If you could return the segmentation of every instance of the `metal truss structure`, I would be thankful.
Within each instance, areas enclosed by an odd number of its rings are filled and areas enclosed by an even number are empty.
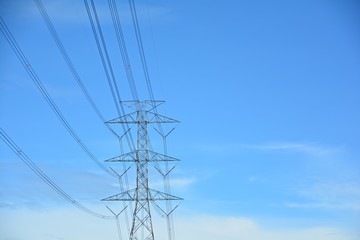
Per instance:
[[[130,234],[130,240],[154,240],[154,235],[153,226],[150,208],[150,203],[154,203],[156,207],[160,209],[162,213],[168,217],[176,208],[169,208],[167,204],[167,210],[160,208],[156,201],[183,200],[180,198],[172,195],[167,192],[162,192],[149,187],[149,163],[180,161],[178,159],[159,153],[150,150],[149,145],[148,124],[178,123],[178,121],[161,115],[157,113],[157,106],[164,102],[160,101],[145,100],[147,101],[127,101],[122,103],[131,108],[135,108],[135,111],[131,113],[112,120],[108,121],[109,124],[114,124],[137,125],[137,145],[134,151],[106,160],[108,162],[132,162],[136,164],[136,187],[104,199],[102,201],[130,201],[136,203],[133,211],[132,222]],[[168,179],[168,174],[173,168],[169,170],[168,168],[164,171],[161,170],[155,167],[161,174],[165,180]],[[170,232],[168,237],[171,238]]]

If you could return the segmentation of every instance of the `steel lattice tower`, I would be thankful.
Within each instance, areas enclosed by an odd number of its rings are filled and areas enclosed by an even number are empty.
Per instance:
[[[136,162],[136,188],[112,196],[104,199],[104,201],[131,201],[135,202],[135,207],[133,212],[130,236],[130,240],[154,240],[154,235],[150,207],[150,203],[156,201],[181,200],[181,198],[149,188],[148,164],[152,162],[158,162],[179,161],[178,159],[159,153],[149,150],[148,124],[176,123],[179,121],[160,115],[154,111],[158,105],[162,103],[161,101],[148,101],[133,101],[125,102],[131,107],[135,107],[137,111],[107,122],[111,124],[137,124],[137,145],[135,150],[131,152],[123,154],[117,157],[107,160],[107,162]],[[170,215],[172,211],[165,214]],[[142,238],[138,238],[140,234]]]

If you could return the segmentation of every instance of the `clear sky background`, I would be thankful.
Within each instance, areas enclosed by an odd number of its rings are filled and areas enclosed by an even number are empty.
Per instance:
[[[173,194],[186,198],[174,215],[177,239],[236,240],[360,240],[360,106],[360,2],[353,0],[304,0],[174,1],[136,1],[155,99],[167,101],[158,112],[181,121],[168,140],[169,155],[182,159],[173,174],[172,183]],[[86,206],[106,215],[110,214],[99,200],[119,192],[116,180],[109,176],[88,158],[60,123],[35,86],[1,34],[0,39],[0,126],[45,173],[74,198]],[[0,240],[45,239],[73,240],[78,239],[118,239],[114,221],[93,218],[65,201],[39,179],[4,143],[0,142]],[[66,66],[33,1],[27,0],[8,1],[0,0],[0,13],[37,74],[70,124],[98,159],[104,160],[120,154],[116,140],[105,128],[87,102]],[[116,112],[100,61],[83,2],[74,0],[58,1],[44,1],[44,5],[71,59],[94,100],[107,119],[116,118]],[[106,1],[95,1],[117,77],[123,101],[131,98]],[[127,1],[117,1],[130,58],[141,98],[148,99],[141,70]],[[163,219],[155,217],[155,239],[166,240],[165,227]],[[153,136],[152,143],[154,147],[160,146],[160,139]],[[121,218],[125,240],[126,225]],[[116,211],[122,206],[111,205]]]

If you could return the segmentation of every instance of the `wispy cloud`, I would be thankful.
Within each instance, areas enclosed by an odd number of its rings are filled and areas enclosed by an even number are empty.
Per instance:
[[[192,240],[199,239],[216,240],[220,239],[233,240],[245,239],[258,240],[286,240],[290,239],[295,240],[356,240],[359,236],[354,233],[349,233],[342,229],[319,225],[320,226],[299,227],[297,228],[284,226],[270,227],[263,224],[259,224],[256,220],[250,218],[240,217],[201,215],[192,215],[194,216],[189,216],[177,218],[177,235],[179,239],[183,239]]]
[[[182,188],[187,187],[193,184],[197,181],[195,178],[176,178],[171,180],[171,185],[176,188]]]
[[[254,176],[252,176],[248,178],[249,183],[250,182],[254,182],[258,180],[258,177]]]
[[[221,143],[217,144],[202,144],[198,146],[199,149],[208,152],[224,153],[229,152],[242,150],[273,151],[281,151],[294,152],[319,156],[329,156],[337,153],[341,151],[342,147],[337,146],[335,147],[322,145],[318,143],[312,142],[274,142],[272,143],[246,144],[240,143],[229,143],[225,144]]]
[[[301,201],[294,202],[290,202],[286,203],[286,206],[292,208],[316,208],[332,210],[343,210],[360,211],[360,184],[353,182],[345,182],[328,181],[324,182],[317,182],[310,184],[305,188],[299,190],[297,194],[301,199]]]
[[[267,150],[288,151],[294,151],[302,153],[311,154],[311,155],[326,156],[331,155],[339,151],[340,148],[328,147],[315,143],[299,143],[287,142],[283,142],[281,143],[274,143],[255,145],[242,145],[243,148],[245,148],[263,150]]]
[[[320,240],[354,240],[359,239],[359,233],[354,230],[347,230],[340,228],[323,225],[308,225],[305,227],[290,227],[285,225],[277,226],[264,222],[260,223],[255,219],[247,217],[204,215],[176,216],[175,221],[177,239],[196,240],[200,239],[213,240],[225,239],[230,240],[248,239],[255,240]],[[2,222],[0,228],[2,235],[5,239],[32,239],[45,240],[52,236],[58,239],[85,239],[93,240],[101,238],[112,239],[117,239],[115,223],[104,220],[87,217],[76,209],[65,209],[51,210],[42,212],[38,211],[21,210],[13,211],[0,209],[0,220],[7,220]],[[165,219],[155,218],[153,223],[156,239],[163,240],[167,239]],[[124,240],[127,233],[123,216],[120,220]],[[19,231],[12,230],[16,227]]]
[[[58,23],[76,25],[76,24],[81,25],[89,22],[85,6],[84,1],[73,1],[65,0],[63,1],[43,1],[43,5],[51,20]],[[160,19],[164,20],[166,16],[170,16],[170,9],[164,5],[154,4],[146,4],[138,3],[136,5],[138,17],[140,21],[148,20],[151,18],[152,23],[157,23]],[[0,6],[5,13],[16,10],[17,14],[28,19],[34,19],[41,15],[40,14],[35,3],[25,3],[22,1],[1,1]],[[107,1],[95,1],[96,10],[102,24],[112,24],[111,15]],[[124,3],[117,3],[118,7],[119,15],[121,18],[122,23],[130,24],[131,22],[130,8],[128,4]]]
[[[70,102],[74,102],[80,98],[82,97],[82,95],[80,91],[78,89],[68,88],[46,84],[46,88],[50,94],[53,98],[60,99]]]
[[[86,11],[85,5],[83,1],[52,1],[50,2],[44,2],[44,6],[49,15],[51,19],[60,23],[67,24],[81,24],[88,23],[88,17]],[[96,4],[96,10],[99,17],[102,23],[111,23],[111,19],[108,5],[104,2],[99,3],[101,4]],[[39,14],[37,9],[34,9],[34,14]]]
[[[360,204],[359,202],[347,203],[329,203],[325,202],[317,203],[301,203],[289,202],[284,205],[290,208],[299,208],[318,209],[325,209],[330,210],[328,209],[337,210],[343,210],[360,211]]]
[[[52,21],[58,22],[66,24],[82,24],[89,21],[88,19],[83,1],[71,1],[66,0],[62,1],[42,1],[45,9],[47,13]],[[34,20],[40,17],[40,13],[35,3],[26,1],[0,1],[0,6],[3,12],[6,16],[7,13],[16,12],[16,17],[20,17],[29,20]],[[98,4],[97,7],[98,15],[102,17],[108,15],[102,14],[109,11],[106,4]],[[106,16],[110,20],[110,16]]]
[[[172,178],[170,181],[171,183],[171,187],[176,189],[189,187],[190,185],[194,184],[197,180],[196,178],[192,177],[188,178]],[[163,180],[158,180],[160,181],[153,181],[151,182],[151,186],[155,188],[161,188],[165,185],[164,184]]]

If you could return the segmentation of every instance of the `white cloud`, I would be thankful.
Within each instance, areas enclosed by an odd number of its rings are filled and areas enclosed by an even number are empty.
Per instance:
[[[353,240],[358,239],[359,235],[352,235],[340,229],[323,226],[319,226],[304,228],[288,228],[284,227],[276,228],[271,228],[259,225],[257,222],[249,218],[229,217],[205,216],[191,216],[184,218],[180,218],[176,221],[177,225],[177,233],[178,239],[194,240],[197,239],[216,240],[220,239],[233,240],[247,239],[256,240],[305,240]]]
[[[330,156],[335,154],[341,151],[341,147],[330,147],[321,145],[317,143],[308,143],[286,142],[277,142],[273,143],[253,144],[229,143],[231,144],[213,144],[201,145],[197,147],[203,151],[210,152],[214,152],[218,153],[225,152],[230,152],[234,150],[239,151],[239,149],[259,150],[264,151],[289,151],[307,154],[319,156]]]
[[[293,143],[289,142],[289,143],[284,142],[282,143],[274,143],[259,145],[244,145],[245,148],[251,148],[263,150],[274,150],[293,151],[300,152],[314,155],[323,156],[330,155],[335,153],[339,150],[338,149],[326,147],[320,145],[315,143]]]
[[[171,187],[176,189],[177,188],[185,188],[195,183],[196,179],[194,178],[173,178],[170,180],[171,186]],[[151,186],[155,188],[158,187],[163,187],[164,185],[163,180],[159,180],[161,181],[155,181],[151,182]]]
[[[68,87],[56,86],[48,84],[46,84],[45,87],[52,97],[54,99],[60,99],[68,102],[69,103],[77,103],[75,102],[82,98],[82,95],[80,91],[76,88],[76,89]]]
[[[343,210],[347,210],[360,211],[360,202],[344,203],[330,203],[326,202],[310,203],[296,203],[292,202],[290,203],[286,203],[286,206],[290,208],[315,208],[326,209]]]
[[[65,208],[52,210],[48,209],[40,211],[31,210],[22,208],[16,210],[0,209],[0,223],[1,240],[6,239],[35,239],[39,240],[54,239],[62,239],[66,240],[79,239],[115,239],[113,234],[114,230],[112,222],[108,220],[104,220],[92,217],[74,208]]]
[[[355,182],[345,181],[341,182],[332,180],[333,181],[320,181],[311,183],[307,186],[301,189],[297,193],[304,200],[300,202],[289,202],[285,205],[288,207],[295,208],[316,208],[338,210],[343,210],[360,211],[360,185]]]
[[[249,183],[250,182],[254,182],[258,180],[258,177],[254,176],[252,176],[248,178]]]
[[[290,240],[354,240],[359,239],[360,233],[355,231],[350,232],[340,228],[325,226],[295,227],[281,226],[273,227],[274,225],[259,224],[256,220],[246,217],[217,216],[211,215],[190,215],[188,216],[175,216],[176,239],[197,240],[201,239],[212,240],[226,239],[227,240]],[[0,231],[2,234],[2,239],[35,239],[39,240],[58,239],[68,240],[77,239],[86,239],[90,240],[103,239],[118,239],[114,221],[98,219],[85,214],[77,209],[67,208],[42,211],[36,211],[25,209],[10,210],[8,209],[0,209]],[[154,216],[154,228],[157,240],[167,240],[165,220]],[[127,239],[127,229],[123,219],[119,219],[122,225],[123,239]],[[101,209],[95,206],[94,208],[107,214],[103,208]]]
[[[42,1],[45,9],[51,20],[55,22],[72,25],[77,24],[81,25],[89,22],[84,2],[82,1],[72,1],[65,0],[61,1]],[[165,16],[170,16],[170,9],[164,6],[153,4],[141,4],[136,4],[138,18],[143,21],[147,18],[151,17],[152,20],[164,19]],[[14,3],[8,3],[5,1],[1,1],[3,8],[9,11],[15,9],[27,18],[32,19],[40,14],[35,3],[26,4],[14,1]],[[107,1],[95,1],[96,10],[102,24],[112,24],[111,15]],[[128,4],[118,2],[117,4],[119,15],[121,18],[122,23],[130,24],[131,22],[130,8]],[[91,8],[91,2],[88,0],[89,7]]]

